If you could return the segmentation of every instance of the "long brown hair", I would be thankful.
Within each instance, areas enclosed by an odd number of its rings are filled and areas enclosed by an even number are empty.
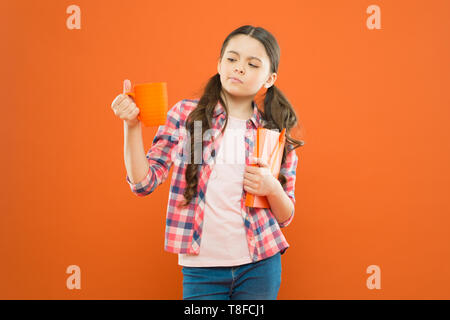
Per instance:
[[[264,98],[264,112],[259,110],[262,117],[266,122],[264,128],[281,130],[286,127],[285,135],[286,139],[282,160],[282,165],[285,161],[287,152],[304,145],[304,141],[295,139],[290,136],[290,130],[297,125],[297,117],[294,109],[280,89],[272,85],[267,91]],[[209,79],[195,109],[188,116],[186,122],[186,129],[190,132],[190,136],[194,137],[194,121],[201,121],[202,125],[202,138],[205,131],[212,127],[211,121],[215,107],[219,100],[226,111],[226,115],[228,115],[228,108],[221,96],[222,87],[219,72]],[[280,50],[277,42],[273,35],[261,27],[254,27],[250,25],[246,25],[238,28],[230,33],[223,42],[220,54],[221,61],[225,50],[230,39],[237,35],[241,34],[250,36],[261,42],[264,46],[271,63],[271,72],[277,73],[280,57]],[[188,206],[192,199],[197,196],[197,189],[199,176],[200,164],[189,161],[185,173],[186,187],[183,194],[185,198],[184,206]],[[286,184],[286,177],[280,172],[278,179],[283,186]],[[194,139],[191,139],[191,152],[190,159],[194,158]],[[228,117],[226,117],[226,121],[221,133],[223,133],[228,123]]]

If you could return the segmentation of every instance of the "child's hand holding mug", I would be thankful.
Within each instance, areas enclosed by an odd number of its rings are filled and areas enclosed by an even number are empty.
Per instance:
[[[134,89],[131,88],[131,82],[128,80],[124,80],[123,93],[116,98],[112,105],[115,114],[125,121],[130,126],[134,126],[141,122],[147,127],[152,127],[164,125],[166,121],[168,109],[167,84],[166,82],[160,82],[144,83],[134,85]]]
[[[118,95],[114,100],[111,106],[116,116],[125,121],[128,127],[133,127],[139,124],[140,120],[138,118],[140,111],[132,97],[126,94],[126,93],[130,92],[131,88],[131,84],[130,80],[124,80],[123,87],[123,93]]]

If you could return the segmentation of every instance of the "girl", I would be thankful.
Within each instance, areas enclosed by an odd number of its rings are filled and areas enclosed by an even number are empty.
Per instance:
[[[288,132],[297,124],[297,116],[292,106],[283,94],[275,85],[280,56],[280,49],[274,37],[263,28],[246,25],[235,30],[227,36],[222,46],[218,63],[218,73],[209,80],[200,99],[179,101],[168,112],[165,125],[159,127],[147,156],[143,148],[141,125],[137,117],[139,110],[132,99],[124,94],[118,95],[112,106],[114,113],[124,120],[126,179],[132,191],[138,196],[148,195],[167,179],[169,171],[173,164],[173,170],[166,218],[165,251],[177,253],[183,276],[183,299],[276,299],[281,282],[281,256],[289,246],[280,228],[287,226],[293,220],[295,199],[294,191],[298,158],[294,149],[305,144],[300,140],[293,139]],[[286,141],[278,180],[270,173],[267,163],[251,157],[258,127],[263,127],[280,131],[286,127]],[[246,192],[267,197],[270,208],[245,207]],[[254,98],[263,87],[267,90],[264,99],[264,112],[257,107]],[[131,89],[130,81],[125,81],[124,93]],[[238,161],[227,161],[230,157]]]

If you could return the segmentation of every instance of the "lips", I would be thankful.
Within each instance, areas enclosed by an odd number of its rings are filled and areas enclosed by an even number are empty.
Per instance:
[[[228,79],[239,81],[237,82],[243,83],[243,81],[235,77],[231,77]]]

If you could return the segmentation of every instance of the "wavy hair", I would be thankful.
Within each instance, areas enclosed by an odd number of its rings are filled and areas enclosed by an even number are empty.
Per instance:
[[[282,91],[273,84],[266,92],[264,98],[264,111],[259,110],[262,117],[266,122],[264,128],[281,130],[286,127],[285,135],[286,139],[282,160],[282,165],[285,161],[287,152],[304,145],[304,141],[295,139],[290,136],[291,129],[297,125],[297,117],[294,109]],[[202,137],[205,131],[212,127],[212,119],[213,113],[218,101],[223,105],[226,113],[228,115],[228,107],[221,97],[222,85],[220,79],[220,74],[216,73],[207,83],[196,107],[188,116],[186,122],[186,128],[189,132],[191,137],[194,137],[194,121],[201,121]],[[230,39],[237,35],[241,34],[250,36],[262,43],[270,60],[271,67],[271,73],[277,73],[280,57],[280,49],[276,40],[271,33],[261,27],[255,27],[250,25],[246,25],[238,28],[230,33],[223,42],[220,54],[221,61],[225,50]],[[185,199],[183,206],[188,206],[192,200],[197,194],[200,164],[189,161],[185,173],[186,187],[183,194]],[[287,182],[286,177],[280,172],[278,179],[282,186]],[[191,139],[191,149],[190,159],[194,158],[194,139]],[[228,122],[227,116],[225,124],[221,132],[223,134]]]

